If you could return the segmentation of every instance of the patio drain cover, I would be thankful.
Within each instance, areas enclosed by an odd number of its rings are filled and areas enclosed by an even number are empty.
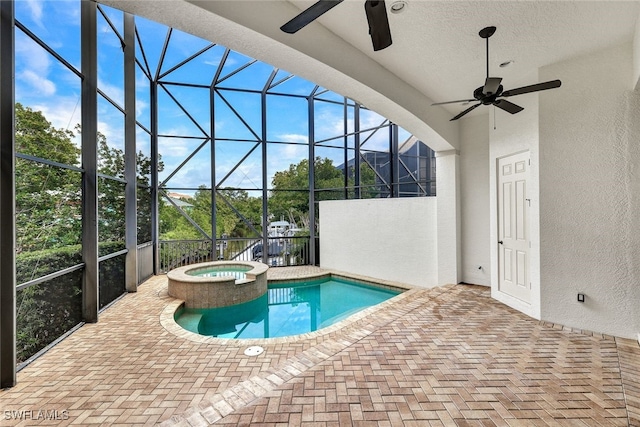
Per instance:
[[[244,354],[248,356],[256,356],[261,354],[265,351],[264,350],[262,347],[258,346],[251,346],[246,349],[245,348]]]

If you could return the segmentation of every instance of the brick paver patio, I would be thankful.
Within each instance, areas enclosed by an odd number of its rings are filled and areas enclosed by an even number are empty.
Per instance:
[[[175,300],[166,295],[166,277],[154,277],[101,314],[99,324],[86,324],[18,374],[18,386],[0,392],[0,425],[165,425],[196,426],[212,424],[234,425],[493,426],[640,426],[640,347],[636,341],[594,334],[536,321],[491,299],[489,288],[465,285],[411,290],[329,331],[300,339],[263,341],[264,353],[258,356],[245,356],[246,341],[202,341],[180,337],[164,328],[159,320],[165,307]],[[291,277],[319,271],[314,268],[272,268],[269,277]]]

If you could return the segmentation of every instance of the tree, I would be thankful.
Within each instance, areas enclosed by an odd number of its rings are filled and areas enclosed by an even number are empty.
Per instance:
[[[82,173],[75,169],[80,163],[80,149],[74,142],[75,132],[54,128],[41,112],[15,104],[15,138],[16,152],[22,155],[16,159],[16,227],[17,231],[16,282],[20,284],[81,263],[82,209]],[[77,270],[48,281],[20,289],[16,293],[17,352],[19,361],[25,360],[77,324],[82,320],[82,272]],[[112,243],[100,242],[101,253],[112,253],[120,249],[124,231],[124,211],[119,219],[117,212],[122,211],[123,184],[119,181],[103,178],[99,187],[101,208],[101,238]],[[102,307],[124,290],[124,284],[111,288],[103,285],[104,278],[122,277],[122,267],[115,258],[100,264],[100,303]],[[124,160],[121,150],[109,149],[105,136],[97,135],[101,159],[98,172],[105,175],[123,177],[114,171],[123,168]]]
[[[198,224],[207,235],[211,235],[211,213],[212,206],[211,191],[201,186],[192,198],[184,199],[190,206],[178,209],[165,199],[160,205],[160,233],[163,240],[201,239],[205,237],[188,219]],[[216,193],[216,232],[218,239],[224,234],[230,237],[257,237],[247,222],[259,230],[261,214],[261,198],[250,197],[246,191],[234,189],[218,189]],[[238,211],[242,217],[235,212]]]
[[[258,237],[254,230],[261,232],[262,204],[262,199],[258,197],[250,197],[246,191],[234,189],[219,189],[217,192],[217,216],[218,230],[230,237]],[[228,226],[233,224],[233,228]]]
[[[303,159],[297,164],[291,164],[287,170],[276,172],[272,181],[272,190],[269,200],[269,213],[273,218],[288,217],[290,212],[300,215],[308,215],[309,207],[309,163],[307,159]],[[316,157],[314,166],[315,170],[315,189],[344,189],[344,172],[334,166],[332,159]]]
[[[139,150],[136,155],[137,175],[137,238],[138,243],[149,242],[151,239],[153,225],[151,221],[152,194],[151,185],[152,159]],[[160,174],[164,169],[164,165],[160,154],[157,154],[157,170]]]
[[[70,165],[76,165],[79,163],[80,149],[71,140],[76,136],[72,131],[54,128],[51,123],[47,121],[42,112],[33,110],[29,107],[25,107],[18,103],[15,106],[15,144],[17,152],[54,161],[60,163]]]
[[[125,248],[125,184],[109,177],[124,179],[125,162],[123,150],[108,145],[107,138],[99,132],[97,136],[98,148],[98,173],[103,176],[98,179],[98,220],[99,242],[120,242],[120,249]]]
[[[211,232],[211,200],[210,191],[207,191],[204,187],[200,187],[196,192],[192,198],[187,198],[182,200],[190,206],[177,208],[164,197],[161,197],[159,205],[160,233],[161,240],[180,240],[205,239]],[[199,231],[189,220],[189,219],[199,225],[206,234],[206,235]]]
[[[276,172],[272,182],[273,189],[269,199],[269,212],[274,218],[287,217],[291,213],[297,216],[308,216],[309,206],[309,166],[308,159],[304,159],[297,164],[291,164],[287,170]],[[335,167],[331,159],[316,157],[315,162],[315,201],[343,199],[345,184],[344,171]],[[360,163],[360,185],[364,186],[375,185],[375,172],[364,162]],[[353,167],[349,166],[348,172],[347,189],[355,186]],[[374,188],[363,189],[363,197],[375,197],[378,191]],[[349,197],[354,197],[354,191],[348,190]]]
[[[17,253],[28,251],[79,244],[81,240],[81,172],[24,159],[19,157],[16,161],[16,205]],[[73,142],[74,132],[54,128],[41,112],[35,111],[18,103],[15,107],[15,136],[16,152],[45,159],[65,165],[75,165],[79,163],[80,150]]]
[[[80,244],[82,229],[81,214],[82,198],[82,175],[79,171],[25,159],[19,157],[16,161],[16,206],[17,252],[56,248]],[[42,113],[17,103],[15,107],[16,127],[15,138],[16,152],[64,165],[79,166],[81,150],[72,140],[82,132],[79,125],[72,131],[54,128]],[[124,183],[108,178],[99,178],[99,224],[100,242],[124,242]],[[104,176],[124,179],[124,150],[109,146],[107,138],[98,132],[98,173]],[[152,161],[140,151],[137,155],[138,173],[138,184],[148,186]],[[148,192],[141,192],[139,212],[139,229],[150,230],[150,208]],[[159,171],[164,165],[159,161]]]

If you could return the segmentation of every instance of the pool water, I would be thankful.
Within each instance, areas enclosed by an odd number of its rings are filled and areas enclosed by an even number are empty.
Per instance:
[[[213,267],[208,267],[195,269],[187,271],[187,275],[188,274],[192,276],[205,277],[212,277],[231,276],[236,279],[245,279],[247,271],[251,270],[251,267],[244,267],[240,266],[236,267],[222,266],[215,266]]]
[[[178,324],[189,331],[203,335],[224,338],[265,338],[289,336],[310,332],[329,326],[357,312],[386,300],[401,292],[379,288],[341,279],[332,278],[328,279],[281,285],[270,285],[267,294],[253,301],[228,307],[208,309],[181,309],[176,312],[175,319]]]

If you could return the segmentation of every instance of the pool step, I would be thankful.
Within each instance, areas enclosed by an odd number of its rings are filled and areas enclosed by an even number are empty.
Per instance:
[[[186,312],[186,311],[181,314],[180,319],[180,325],[184,328],[191,331],[198,331],[198,327],[203,315],[202,313]]]

